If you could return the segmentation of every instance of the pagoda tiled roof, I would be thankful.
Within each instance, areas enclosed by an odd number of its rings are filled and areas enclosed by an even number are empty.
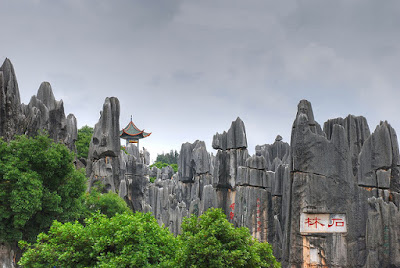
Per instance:
[[[136,139],[134,140],[141,139],[147,137],[151,135],[151,133],[148,133],[143,130],[140,130],[131,120],[127,126],[123,129],[120,132],[120,138],[131,140],[129,139]]]

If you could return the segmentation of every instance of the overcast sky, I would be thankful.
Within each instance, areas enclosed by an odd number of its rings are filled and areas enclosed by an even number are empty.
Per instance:
[[[129,121],[132,113],[134,124],[153,134],[139,144],[149,149],[153,159],[160,153],[175,149],[179,151],[182,143],[204,140],[211,152],[212,135],[229,128],[238,115],[245,123],[250,153],[257,144],[273,143],[277,134],[283,135],[283,140],[289,142],[292,123],[296,114],[298,102],[303,98],[311,101],[316,119],[321,125],[328,119],[350,114],[366,116],[372,133],[380,120],[387,120],[398,132],[400,128],[399,102],[400,98],[400,0],[342,0],[328,1],[316,0],[305,1],[227,0],[125,0],[57,0],[0,0],[0,61],[10,57],[16,71],[22,102],[27,104],[43,80],[51,83],[56,99],[63,99],[66,112],[76,114],[79,128],[84,125],[95,126],[106,97],[115,95],[121,102],[120,126],[124,127]]]

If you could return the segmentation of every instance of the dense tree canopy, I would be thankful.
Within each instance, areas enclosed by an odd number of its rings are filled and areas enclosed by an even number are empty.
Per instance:
[[[179,155],[177,151],[176,150],[174,151],[172,150],[168,153],[158,154],[156,159],[155,162],[160,162],[165,163],[170,165],[173,164],[177,164],[178,162]]]
[[[85,190],[85,173],[75,170],[73,163],[73,155],[64,145],[54,142],[46,136],[39,135],[31,139],[26,136],[20,136],[8,143],[0,139],[0,240],[11,242],[21,239],[30,240],[35,239],[38,233],[48,229],[54,220],[67,221],[79,218],[82,212],[82,196]]]
[[[102,214],[96,214],[85,220],[84,224],[77,222],[63,224],[55,221],[47,234],[43,233],[38,236],[37,241],[34,245],[30,245],[25,242],[20,242],[21,246],[27,249],[19,263],[21,265],[28,267],[175,267],[272,267],[280,267],[273,256],[271,246],[267,243],[260,243],[252,238],[247,228],[234,228],[232,224],[227,221],[226,216],[221,209],[211,209],[199,217],[193,216],[184,220],[182,227],[182,235],[175,237],[166,229],[159,226],[154,217],[149,213],[145,214],[138,212],[134,214],[127,212],[108,218]]]
[[[64,224],[57,222],[53,224],[47,234],[43,233],[39,235],[36,243],[31,247],[22,241],[20,246],[25,246],[27,250],[18,264],[28,267],[142,267],[174,267],[174,256],[179,247],[172,234],[166,229],[160,227],[155,219],[151,214],[135,213],[118,214],[111,218],[101,214],[96,214],[92,217],[85,220],[85,225],[78,222]]]
[[[112,192],[108,192],[103,194],[98,190],[96,188],[92,188],[90,193],[85,193],[84,203],[85,207],[85,212],[82,217],[89,217],[98,211],[102,214],[106,215],[108,217],[112,217],[117,213],[121,214],[125,212],[129,212],[131,211],[124,200],[118,196],[118,194]]]
[[[78,138],[76,142],[75,143],[77,150],[77,155],[78,159],[82,158],[86,159],[88,158],[89,146],[93,133],[93,128],[86,125],[84,126],[78,130]]]
[[[177,264],[181,267],[280,267],[279,263],[277,262],[272,254],[272,247],[267,243],[261,243],[251,237],[248,229],[244,227],[236,228],[226,219],[226,216],[221,209],[211,208],[199,217],[193,215],[189,218],[184,219],[182,226],[182,234],[178,238],[181,242],[182,246],[177,256]]]

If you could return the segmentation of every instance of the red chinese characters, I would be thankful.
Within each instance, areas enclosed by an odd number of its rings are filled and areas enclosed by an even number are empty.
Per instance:
[[[344,222],[343,219],[339,218],[333,218],[331,223],[328,224],[328,228],[333,226],[342,227],[344,226]]]
[[[234,212],[233,212],[235,207],[235,203],[233,203],[230,205],[231,211],[229,215],[230,219],[232,220],[234,217]]]
[[[347,231],[346,214],[336,214],[322,213],[318,214],[306,213],[301,213],[300,218],[300,232],[303,233],[346,233]]]
[[[307,225],[307,227],[314,226],[316,227],[314,228],[318,228],[318,224],[322,225],[320,226],[325,226],[325,224],[323,224],[319,221],[322,220],[317,217],[314,218],[307,218],[305,222]]]
[[[256,212],[257,222],[257,231],[260,232],[261,230],[260,212],[260,198],[257,198],[257,212],[256,210],[257,214]]]

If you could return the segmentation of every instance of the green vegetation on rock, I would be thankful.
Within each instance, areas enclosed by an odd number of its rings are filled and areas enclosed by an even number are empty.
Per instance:
[[[78,138],[76,142],[75,143],[77,151],[77,155],[78,159],[82,158],[86,159],[88,158],[89,146],[93,133],[93,128],[86,125],[84,126],[78,130]]]
[[[26,136],[19,136],[14,140],[7,143],[0,139],[0,240],[10,242],[22,239],[30,241],[35,239],[37,234],[48,229],[55,219],[63,222],[77,219],[82,216],[83,206],[81,198],[86,188],[85,182],[86,178],[83,172],[76,170],[73,164],[74,155],[64,145],[54,142],[48,137],[41,134],[31,139]]]
[[[178,172],[178,165],[176,164],[170,164],[163,162],[157,161],[159,162],[156,162],[149,166],[151,168],[155,166],[156,167],[159,169],[163,169],[162,168],[167,166],[171,166],[175,173]]]

